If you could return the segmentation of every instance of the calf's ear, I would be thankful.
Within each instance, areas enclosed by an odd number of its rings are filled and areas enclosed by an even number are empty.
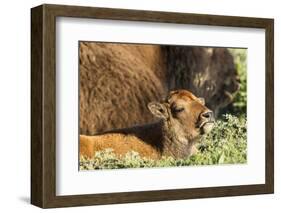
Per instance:
[[[204,105],[205,105],[205,99],[203,97],[199,97],[198,99],[201,104]]]
[[[157,102],[151,102],[148,104],[148,108],[153,115],[159,118],[166,119],[168,118],[168,114],[166,106],[164,104]]]

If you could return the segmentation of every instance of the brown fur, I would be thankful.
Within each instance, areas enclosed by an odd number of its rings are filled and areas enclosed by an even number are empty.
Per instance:
[[[161,52],[160,46],[144,45],[130,45],[81,42],[79,50],[80,50],[80,134],[92,134],[114,128],[120,128],[155,121],[149,112],[146,106],[152,100],[157,100],[165,95],[165,86],[160,82],[165,82],[164,59]]]
[[[126,155],[129,151],[133,151],[138,152],[141,157],[147,157],[155,159],[160,157],[159,152],[150,144],[145,142],[142,138],[138,137],[133,134],[117,133],[111,134],[113,133],[108,133],[102,135],[92,136],[80,135],[80,156],[93,157],[96,151],[102,151],[106,149],[110,149],[114,150],[114,153],[119,157]]]
[[[238,89],[237,85],[236,72],[232,57],[226,48],[210,48],[171,46],[148,45],[114,44],[108,43],[80,42],[79,51],[80,65],[79,63],[80,79],[80,134],[94,134],[112,129],[123,128],[134,125],[155,122],[156,120],[146,107],[148,103],[154,100],[158,100],[167,95],[168,91],[181,88],[191,90],[195,95],[206,98],[206,105],[214,110],[215,114],[232,101],[232,94]]]
[[[80,135],[80,156],[93,157],[96,152],[106,149],[112,149],[117,156],[122,156],[131,151],[135,151],[139,153],[141,157],[156,159],[160,158],[162,156],[171,156],[175,158],[182,158],[187,157],[193,153],[195,149],[195,144],[198,138],[203,134],[209,131],[213,123],[213,118],[210,110],[204,106],[203,102],[191,93],[185,90],[172,91],[162,103],[156,102],[149,103],[148,107],[153,115],[161,119],[158,122],[134,127],[109,131],[99,135],[91,136]],[[209,113],[210,117],[205,117],[207,112]]]

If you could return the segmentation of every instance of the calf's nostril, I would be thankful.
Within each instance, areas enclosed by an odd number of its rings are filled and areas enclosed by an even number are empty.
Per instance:
[[[205,113],[204,112],[203,117],[208,118],[210,117],[210,114],[209,113]]]
[[[208,112],[206,112],[202,114],[202,117],[210,119],[212,116],[212,112],[210,111]]]

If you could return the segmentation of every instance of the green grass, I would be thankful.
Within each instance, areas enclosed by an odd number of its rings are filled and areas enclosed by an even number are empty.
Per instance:
[[[153,160],[142,158],[135,152],[128,152],[124,158],[120,159],[116,157],[112,150],[106,150],[102,152],[98,152],[92,159],[80,158],[80,170],[105,169],[136,168],[161,167],[187,166],[194,165],[203,165],[226,164],[241,164],[247,162],[247,151],[246,120],[244,116],[236,117],[229,115],[225,115],[221,120],[217,121],[214,128],[211,133],[203,137],[198,145],[198,153],[185,159],[174,159],[170,157],[164,157],[159,160]]]

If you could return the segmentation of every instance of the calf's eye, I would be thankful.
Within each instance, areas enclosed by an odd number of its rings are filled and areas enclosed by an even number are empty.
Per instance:
[[[185,110],[184,109],[183,107],[180,108],[174,108],[172,109],[173,113],[179,113]]]

